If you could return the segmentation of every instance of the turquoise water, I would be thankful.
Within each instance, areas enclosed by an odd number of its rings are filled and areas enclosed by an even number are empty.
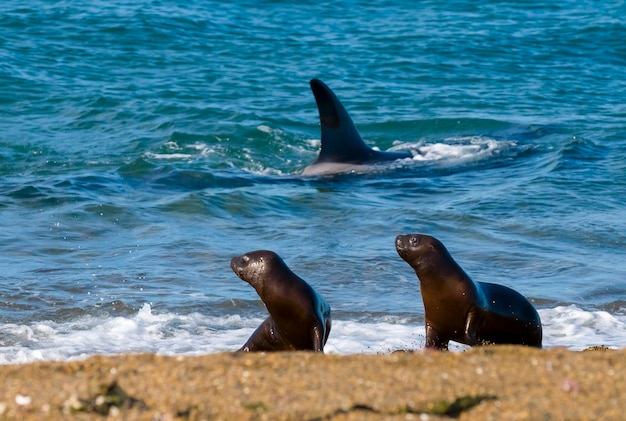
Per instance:
[[[238,348],[266,314],[254,291],[229,270],[230,257],[258,248],[272,249],[324,296],[333,309],[334,322],[327,349],[334,353],[375,352],[423,346],[423,309],[416,275],[396,254],[393,241],[397,233],[420,232],[437,236],[474,280],[503,283],[531,298],[542,316],[546,346],[626,345],[626,77],[626,7],[623,2],[364,2],[224,2],[94,1],[80,2],[4,1],[0,10],[0,362],[71,358],[100,353],[146,351],[170,354],[213,352]],[[326,81],[346,106],[367,144],[383,149],[412,149],[420,158],[357,174],[315,179],[298,174],[318,156],[319,116],[308,83],[312,77]]]

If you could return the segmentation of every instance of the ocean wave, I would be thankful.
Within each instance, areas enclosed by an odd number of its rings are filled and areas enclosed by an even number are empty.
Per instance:
[[[50,321],[35,322],[29,325],[5,324],[0,326],[0,364],[23,363],[46,360],[74,360],[97,354],[104,355],[145,352],[167,355],[196,355],[237,350],[263,320],[262,318],[243,318],[239,315],[209,316],[200,313],[178,314],[167,312],[154,312],[149,304],[145,304],[136,313],[127,317],[122,316],[101,318],[87,315],[61,324]],[[424,324],[409,322],[403,317],[385,316],[378,320],[335,319],[325,351],[330,354],[374,354],[387,353],[399,350],[412,350],[424,348]],[[574,350],[581,350],[590,346],[603,345],[611,347],[626,347],[626,316],[614,315],[604,311],[588,311],[571,305],[539,310],[544,330],[544,348],[564,347]],[[467,349],[465,345],[451,342],[450,349],[456,351]]]

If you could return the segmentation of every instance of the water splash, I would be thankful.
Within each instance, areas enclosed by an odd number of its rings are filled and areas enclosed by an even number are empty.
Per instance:
[[[67,323],[39,322],[28,325],[7,324],[0,326],[0,336],[3,345],[0,349],[0,364],[25,363],[46,360],[74,360],[97,354],[108,355],[127,353],[146,352],[164,355],[196,355],[237,350],[263,320],[262,318],[243,318],[238,315],[209,316],[198,313],[182,315],[167,312],[155,314],[149,304],[144,304],[135,314],[128,317],[99,317],[85,316]],[[573,305],[539,310],[544,329],[544,348],[562,346],[574,350],[580,350],[590,346],[603,345],[614,347],[626,347],[626,316],[615,316],[603,311],[587,311]],[[325,351],[330,354],[379,354],[402,350],[414,350],[424,348],[424,324],[408,322],[404,318],[387,316],[382,319],[369,322],[353,320],[333,320],[333,327]],[[451,342],[450,347],[452,351],[465,350],[467,346]]]

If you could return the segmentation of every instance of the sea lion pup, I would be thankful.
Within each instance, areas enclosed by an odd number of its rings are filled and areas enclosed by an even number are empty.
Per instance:
[[[425,312],[426,336],[426,348],[447,350],[449,341],[451,340],[472,346],[488,344],[518,344],[537,347],[541,347],[542,337],[542,328],[540,318],[535,308],[526,298],[511,288],[497,284],[473,281],[453,259],[440,241],[430,236],[418,234],[399,235],[395,242],[397,252],[415,271],[419,279]]]
[[[306,350],[322,352],[329,335],[331,327],[331,308],[326,302],[312,287],[290,270],[282,259],[273,251],[259,250],[232,258],[231,267],[235,274],[254,288],[265,305],[270,315],[255,331],[239,351],[285,351]]]

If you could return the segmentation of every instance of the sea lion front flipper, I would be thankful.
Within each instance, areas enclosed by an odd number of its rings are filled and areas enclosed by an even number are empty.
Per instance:
[[[448,349],[448,344],[449,340],[448,338],[444,338],[426,321],[426,340],[425,347],[428,348],[447,351]]]
[[[325,321],[325,325],[324,338],[323,345],[325,345],[328,339],[331,329],[332,323],[330,313],[330,308],[326,316]]]
[[[272,318],[268,316],[257,328],[246,342],[238,351],[247,352],[272,351],[280,349],[280,338],[279,338]]]
[[[466,317],[466,321],[464,333],[465,337],[466,344],[471,346],[480,345],[485,344],[479,337],[478,332],[482,331],[483,318],[480,317],[480,312],[475,308],[471,308]]]
[[[312,334],[313,352],[323,352],[323,349],[325,341],[325,337],[324,330],[320,322],[312,327]]]

